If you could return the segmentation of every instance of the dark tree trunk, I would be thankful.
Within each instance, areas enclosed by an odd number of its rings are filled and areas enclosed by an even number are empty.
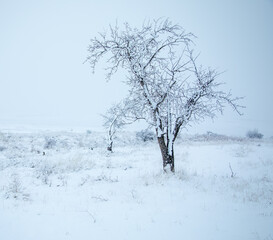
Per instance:
[[[112,150],[113,142],[111,141],[108,146],[107,149],[108,151],[112,152]]]
[[[160,136],[162,137],[158,137],[158,141],[161,152],[163,163],[163,169],[166,173],[168,167],[170,168],[171,172],[173,172],[175,171],[174,166],[174,157],[173,144],[171,143],[169,144],[172,144],[172,154],[169,154],[167,146],[164,139],[164,136]]]

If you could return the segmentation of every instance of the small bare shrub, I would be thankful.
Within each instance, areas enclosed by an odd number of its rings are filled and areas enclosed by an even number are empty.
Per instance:
[[[44,149],[51,149],[55,147],[57,143],[57,141],[53,138],[46,138],[45,141]]]
[[[0,146],[0,152],[5,150],[6,148],[2,146]]]
[[[53,167],[50,167],[49,165],[45,165],[43,166],[38,170],[37,174],[37,178],[42,180],[41,181],[46,185],[47,185],[51,186],[51,182],[49,178],[50,176],[53,172]]]
[[[93,132],[90,130],[86,130],[86,134],[89,135]]]
[[[148,130],[143,130],[139,132],[136,133],[136,135],[137,139],[141,140],[145,142],[149,141],[153,141],[155,138],[155,134],[151,131],[147,129]]]
[[[5,196],[6,199],[16,199],[29,200],[29,194],[25,193],[24,192],[24,188],[23,188],[20,180],[17,174],[13,174],[11,177],[11,180],[9,184],[6,189]]]

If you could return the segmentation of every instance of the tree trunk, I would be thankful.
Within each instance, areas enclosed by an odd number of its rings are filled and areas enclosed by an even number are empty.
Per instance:
[[[161,152],[163,163],[163,169],[166,173],[169,166],[171,172],[175,172],[174,165],[174,158],[173,143],[169,143],[172,144],[172,153],[170,154],[168,150],[167,146],[164,139],[164,136],[160,136],[162,137],[158,137],[158,141]]]
[[[112,150],[113,142],[111,141],[108,145],[107,150],[111,152],[112,152]]]

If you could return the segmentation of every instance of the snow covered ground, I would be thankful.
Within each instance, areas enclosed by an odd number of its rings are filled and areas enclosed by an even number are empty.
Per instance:
[[[196,136],[186,136],[177,140],[175,147],[176,169],[175,175],[162,173],[161,157],[156,141],[144,142],[136,138],[134,133],[120,133],[114,144],[114,153],[106,152],[107,144],[103,133],[93,132],[79,133],[71,132],[39,132],[21,133],[2,131],[0,135],[0,239],[7,240],[92,239],[124,239],[129,240],[138,239],[186,239],[228,239],[254,239],[273,240],[273,139],[253,140],[238,138],[229,138],[212,134]]]

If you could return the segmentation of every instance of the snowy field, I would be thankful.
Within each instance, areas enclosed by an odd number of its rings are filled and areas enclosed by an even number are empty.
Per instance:
[[[160,152],[156,141],[144,142],[136,138],[134,133],[120,133],[114,143],[113,154],[106,151],[107,144],[104,133],[90,132],[83,133],[69,132],[37,132],[21,133],[2,131],[0,135],[0,240],[55,240],[71,239],[75,240],[96,239],[110,239],[129,240],[150,239],[192,240],[196,239],[235,240],[273,240],[273,139],[253,140],[213,135],[188,136],[178,139],[175,148],[176,174],[163,174]]]

